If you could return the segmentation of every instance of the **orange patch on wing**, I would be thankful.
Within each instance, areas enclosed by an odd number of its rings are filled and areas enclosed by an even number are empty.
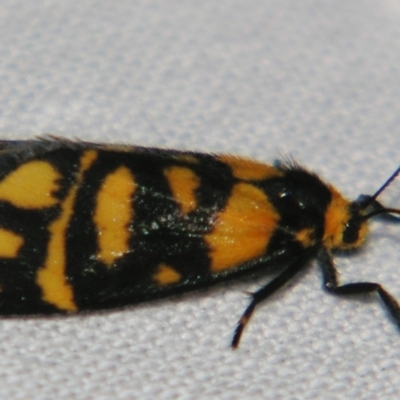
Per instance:
[[[132,200],[134,192],[137,187],[134,177],[129,169],[125,167],[120,167],[105,177],[97,196],[97,198],[93,220],[97,228],[97,237],[99,248],[97,256],[99,260],[103,262],[110,267],[117,259],[121,257],[129,251],[129,239],[131,235],[130,226],[134,216]]]
[[[93,150],[88,150],[81,155],[80,164],[80,168],[76,178],[76,181],[70,189],[68,194],[61,204],[61,211],[59,217],[49,225],[50,238],[47,250],[47,256],[43,267],[37,271],[36,282],[42,291],[42,299],[48,303],[52,304],[61,310],[70,311],[77,311],[77,307],[73,298],[73,289],[67,281],[65,276],[66,262],[66,236],[68,225],[72,215],[78,189],[82,183],[84,172],[90,167],[97,157],[97,152]]]
[[[218,159],[231,167],[233,175],[238,179],[247,180],[261,180],[270,178],[283,176],[283,173],[270,165],[257,162],[250,159],[242,158],[229,155],[222,155],[217,157]]]
[[[16,233],[5,229],[0,227],[0,258],[17,258],[19,250],[22,246],[24,242],[24,238]]]
[[[52,206],[60,202],[54,195],[59,189],[59,181],[61,177],[60,173],[48,162],[35,160],[24,163],[9,174],[0,182],[0,200],[6,201],[17,207],[28,209],[38,209]]]
[[[162,263],[160,264],[159,264],[155,273],[153,276],[154,281],[160,285],[167,285],[179,282],[181,278],[181,274],[172,267],[166,264]]]
[[[174,198],[178,202],[183,214],[187,214],[197,208],[197,201],[195,193],[196,189],[200,186],[200,179],[190,168],[174,166],[165,169],[163,174],[166,176]]]
[[[210,248],[211,268],[211,272],[217,272],[233,268],[245,262],[263,255],[279,220],[279,215],[270,202],[264,192],[251,184],[243,183],[238,183],[233,187],[231,195],[224,209],[217,215],[213,231],[204,237]]]

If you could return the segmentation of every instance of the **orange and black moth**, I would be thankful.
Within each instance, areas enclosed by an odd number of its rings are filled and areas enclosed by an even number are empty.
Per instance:
[[[238,157],[119,145],[106,145],[47,138],[28,141],[0,141],[0,315],[41,315],[57,313],[72,313],[116,308],[190,290],[254,272],[269,274],[268,284],[251,294],[250,304],[240,319],[231,346],[237,347],[241,334],[255,307],[284,285],[312,260],[316,259],[322,270],[324,289],[339,296],[376,292],[395,323],[400,327],[400,306],[379,283],[361,282],[340,285],[332,257],[332,252],[358,248],[366,238],[368,221],[372,216],[386,215],[386,220],[395,219],[400,210],[383,206],[375,199],[400,174],[400,167],[373,196],[361,195],[357,201],[348,201],[332,186],[321,181],[319,177],[293,163],[269,165]]]

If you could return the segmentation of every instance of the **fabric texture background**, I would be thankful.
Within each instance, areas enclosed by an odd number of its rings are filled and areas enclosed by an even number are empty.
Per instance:
[[[210,152],[235,153],[268,162],[288,155],[320,174],[350,198],[375,191],[400,163],[400,101],[400,4],[391,0],[218,1],[127,1],[83,0],[79,2],[46,0],[33,2],[4,0],[0,8],[0,138],[24,139],[48,133],[59,136],[101,142],[118,142]],[[318,268],[313,265],[270,300],[258,308],[237,352],[229,348],[233,330],[248,301],[243,292],[253,290],[262,283],[247,279],[203,291],[137,306],[125,311],[69,318],[0,320],[0,398],[5,399],[275,399],[396,399],[400,388],[400,336],[374,296],[345,300],[323,293]],[[400,226],[373,223],[371,236],[363,250],[349,257],[336,257],[342,281],[370,280],[381,283],[400,300],[399,252]],[[392,206],[400,207],[400,184],[398,180],[381,198]]]

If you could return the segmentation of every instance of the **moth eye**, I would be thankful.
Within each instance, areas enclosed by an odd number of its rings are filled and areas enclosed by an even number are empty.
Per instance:
[[[360,224],[354,220],[350,220],[347,224],[345,229],[343,233],[343,242],[349,244],[354,243],[358,240],[359,236]]]

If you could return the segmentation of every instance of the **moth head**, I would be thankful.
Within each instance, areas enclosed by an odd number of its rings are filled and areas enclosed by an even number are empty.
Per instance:
[[[386,219],[400,222],[400,217],[395,216],[400,214],[400,209],[386,207],[377,201],[377,197],[391,184],[400,173],[400,166],[379,189],[374,195],[360,195],[356,201],[348,202],[345,200],[332,188],[333,198],[331,205],[328,209],[326,216],[326,224],[324,240],[325,247],[330,248],[344,250],[356,248],[360,246],[366,237],[368,232],[368,220],[373,217],[380,215],[386,217]]]
[[[395,214],[400,215],[400,209],[385,207],[375,199],[393,182],[400,172],[400,166],[379,189],[373,196],[365,195],[360,195],[357,200],[350,204],[350,217],[343,232],[343,241],[347,246],[358,242],[362,232],[362,228],[370,218],[379,215],[389,217],[386,219],[400,221],[400,217],[396,217]]]

